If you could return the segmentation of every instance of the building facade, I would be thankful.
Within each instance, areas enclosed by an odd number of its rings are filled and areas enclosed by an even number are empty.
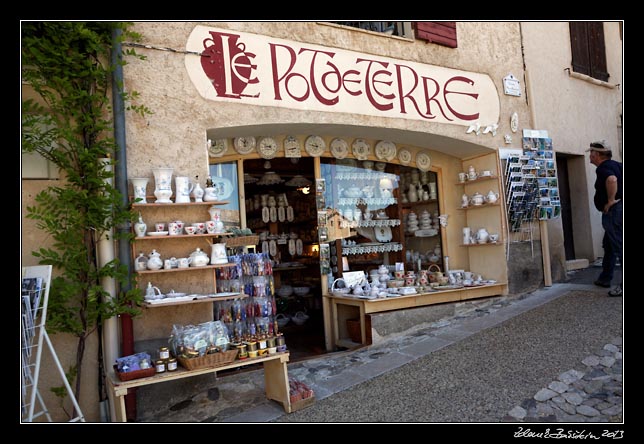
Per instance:
[[[143,41],[125,43],[147,58],[129,61],[124,70],[124,88],[138,93],[152,115],[126,114],[127,178],[147,178],[147,202],[154,202],[160,168],[172,168],[172,202],[176,199],[178,176],[204,187],[210,175],[222,200],[221,217],[228,228],[248,229],[261,237],[254,247],[275,259],[273,291],[298,286],[311,289],[307,296],[281,308],[286,312],[305,311],[317,323],[316,348],[331,351],[375,339],[378,317],[437,304],[525,291],[542,285],[547,274],[557,281],[565,279],[566,259],[584,258],[592,260],[601,255],[601,225],[593,213],[590,196],[594,173],[583,153],[589,142],[599,137],[621,147],[621,63],[621,28],[618,23],[604,23],[608,80],[598,83],[572,72],[569,23],[469,22],[389,22],[369,23],[287,22],[142,22],[133,24]],[[521,225],[528,238],[513,229],[508,216],[508,154],[522,151],[524,130],[545,130],[551,140],[559,171],[566,170],[574,232],[566,232],[560,216]],[[448,270],[474,273],[486,284],[456,289],[443,282],[444,291],[429,292],[408,305],[409,297],[350,305],[333,294],[339,279],[360,271],[372,276],[381,265],[394,267],[397,262],[418,275],[431,264],[448,278]],[[153,349],[169,336],[172,324],[192,324],[219,318],[217,302],[147,309],[132,323],[135,349]],[[139,276],[139,285],[191,293],[220,292],[221,277],[196,272]],[[149,238],[133,243],[132,258],[157,248],[164,258],[187,256],[196,249],[212,247],[179,238],[165,242]],[[199,221],[206,206],[177,209],[170,206],[144,213],[148,226],[180,218],[187,223]],[[36,264],[30,253],[41,240],[25,220],[22,250],[23,265]],[[149,399],[164,399],[165,393],[152,385],[139,395],[141,409],[154,409]],[[23,209],[46,182],[23,179]],[[348,318],[362,319],[362,337],[350,337]],[[85,415],[98,418],[94,400],[88,395]],[[574,258],[565,253],[564,237],[574,238]],[[56,338],[58,350],[72,349],[64,338]]]

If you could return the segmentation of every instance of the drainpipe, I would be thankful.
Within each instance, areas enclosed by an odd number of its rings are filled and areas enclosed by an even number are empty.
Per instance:
[[[122,197],[121,204],[125,207],[129,206],[128,197],[126,149],[125,124],[125,110],[124,101],[121,94],[123,87],[122,50],[120,39],[122,32],[120,28],[115,27],[112,31],[112,42],[111,63],[114,68],[112,76],[112,96],[114,120],[114,133],[115,141],[118,147],[115,154],[115,173],[114,177],[116,186]],[[130,315],[124,314],[120,316],[121,326],[121,353],[123,357],[134,353],[134,346],[132,320]],[[119,234],[118,247],[118,256],[120,263],[126,266],[131,273],[132,267],[129,240],[122,235],[130,232],[129,224],[124,224],[118,227]],[[134,394],[127,394],[125,398],[126,407],[128,412],[135,412],[136,400]],[[111,340],[118,344],[118,329],[111,333]],[[130,290],[129,284],[125,284],[120,290],[124,292]],[[112,412],[114,409],[114,401],[112,400]]]
[[[102,332],[100,339],[103,350],[103,369],[109,369],[118,357],[118,326],[116,318],[112,317],[103,321]],[[97,246],[99,267],[103,267],[115,258],[115,246],[113,240],[113,230],[110,229],[102,234]],[[114,278],[106,277],[101,280],[101,285],[108,295],[105,302],[109,302],[116,297],[116,282]],[[110,417],[114,417],[113,412],[109,412],[109,407],[114,404],[114,399],[108,401],[109,397],[108,391],[108,399],[100,400],[99,403],[100,417],[102,422],[108,422]],[[107,158],[98,159],[105,171],[112,172],[111,159]],[[113,180],[109,178],[106,182],[112,185]]]

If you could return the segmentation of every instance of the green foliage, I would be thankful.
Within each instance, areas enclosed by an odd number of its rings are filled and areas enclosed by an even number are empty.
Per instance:
[[[121,193],[110,184],[114,174],[104,167],[105,158],[113,159],[117,146],[112,136],[113,130],[109,93],[113,68],[110,64],[110,53],[113,44],[112,30],[117,27],[122,31],[121,38],[138,39],[137,35],[128,31],[128,24],[113,22],[23,22],[22,27],[22,76],[43,102],[27,99],[22,104],[22,152],[37,152],[57,166],[63,179],[58,186],[51,186],[36,195],[35,205],[27,208],[27,217],[36,221],[37,227],[50,235],[51,245],[32,252],[41,264],[51,265],[60,272],[51,284],[47,324],[50,332],[67,332],[79,337],[77,393],[79,388],[80,370],[85,340],[103,320],[124,313],[135,315],[142,300],[141,291],[129,282],[131,278],[126,267],[116,260],[99,267],[97,248],[100,239],[133,218],[132,210],[123,207]],[[116,278],[120,288],[134,288],[126,292],[122,291],[112,300],[100,285],[104,278]],[[144,115],[150,112],[146,107],[130,103],[136,94],[121,92],[130,110]],[[131,49],[127,54],[138,57]]]

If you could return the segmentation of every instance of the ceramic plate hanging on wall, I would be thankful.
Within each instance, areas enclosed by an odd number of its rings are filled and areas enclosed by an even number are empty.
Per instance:
[[[352,145],[352,151],[355,157],[359,160],[366,160],[370,154],[371,148],[370,144],[363,139],[356,139]]]
[[[331,141],[330,145],[330,149],[333,156],[338,159],[343,159],[347,156],[349,152],[348,143],[344,139],[336,138]]]
[[[424,152],[422,152],[417,154],[416,159],[416,163],[419,170],[424,171],[429,171],[431,164],[431,159],[428,153]]]
[[[310,155],[314,157],[318,157],[322,155],[326,149],[326,145],[324,140],[321,136],[313,135],[307,138],[305,142],[305,151]]]
[[[216,139],[214,140],[208,139],[207,144],[207,148],[208,152],[211,157],[219,157],[223,156],[227,149],[227,139]]]
[[[276,141],[271,137],[263,137],[259,142],[258,146],[258,150],[261,157],[265,159],[271,159],[275,157],[278,150],[278,146]]]
[[[236,137],[234,140],[234,147],[237,152],[242,155],[249,154],[255,150],[256,145],[256,141],[255,137],[251,136],[245,137]]]
[[[375,154],[378,159],[383,160],[391,161],[396,155],[396,146],[393,142],[389,141],[379,141],[375,146]]]
[[[411,151],[405,148],[403,148],[398,151],[398,158],[402,164],[406,165],[410,163],[412,159],[412,156]]]

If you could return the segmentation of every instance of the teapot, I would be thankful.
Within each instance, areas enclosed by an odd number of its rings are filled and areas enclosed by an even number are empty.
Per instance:
[[[485,201],[485,199],[483,195],[477,192],[475,192],[470,199],[471,204],[476,206],[480,205],[483,205]]]
[[[155,300],[159,299],[163,299],[163,295],[158,287],[152,286],[151,282],[148,282],[144,299],[147,301]]]
[[[480,228],[477,233],[475,237],[478,243],[480,244],[487,243],[489,239],[489,234],[485,228]]]
[[[494,203],[498,200],[499,196],[499,193],[496,193],[491,190],[490,190],[486,196],[485,198],[488,203]]]
[[[189,256],[189,261],[190,265],[194,267],[198,267],[208,265],[209,261],[210,261],[208,255],[203,251],[199,248],[196,248]]]
[[[148,255],[147,268],[151,270],[158,270],[162,268],[163,264],[163,262],[159,254],[154,248],[151,253]]]

